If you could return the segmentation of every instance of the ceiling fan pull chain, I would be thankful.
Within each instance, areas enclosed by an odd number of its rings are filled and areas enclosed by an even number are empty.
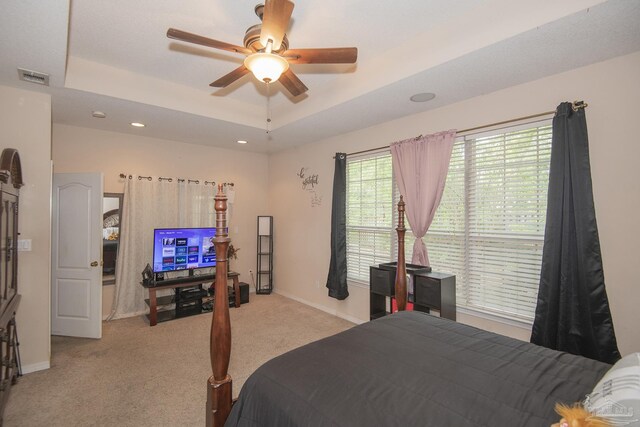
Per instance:
[[[271,118],[270,97],[270,82],[266,80],[267,96],[267,108],[266,133],[269,134],[271,129]]]

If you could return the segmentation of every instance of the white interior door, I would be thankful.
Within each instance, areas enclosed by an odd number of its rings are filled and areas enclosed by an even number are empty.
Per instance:
[[[58,335],[95,338],[101,338],[102,328],[102,222],[103,176],[97,172],[86,174],[53,174],[52,251],[52,292],[51,296],[52,310],[52,335]]]

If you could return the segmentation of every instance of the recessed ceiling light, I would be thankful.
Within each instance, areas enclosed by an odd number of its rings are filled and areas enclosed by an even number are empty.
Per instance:
[[[424,102],[429,101],[435,98],[436,95],[433,93],[419,93],[410,97],[410,100],[414,102]]]
[[[92,114],[93,117],[96,118],[106,118],[106,114],[104,112],[100,111],[93,111]]]
[[[247,141],[245,140],[238,140],[237,143],[242,144],[247,144]]]
[[[133,122],[129,124],[132,126],[137,127],[145,127],[145,124],[138,122]]]

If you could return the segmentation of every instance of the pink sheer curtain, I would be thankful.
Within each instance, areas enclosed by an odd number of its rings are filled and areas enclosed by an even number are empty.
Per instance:
[[[394,170],[397,184],[406,204],[406,215],[412,231],[416,238],[413,248],[412,263],[429,266],[429,261],[427,249],[423,239],[433,219],[440,202],[445,185],[452,149],[456,133],[455,129],[445,132],[399,141],[391,144],[391,151]]]

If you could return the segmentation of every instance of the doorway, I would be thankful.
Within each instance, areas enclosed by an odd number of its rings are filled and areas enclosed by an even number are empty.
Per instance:
[[[54,173],[52,183],[52,232],[51,245],[52,249],[51,268],[51,334],[56,335],[95,338],[100,338],[102,333],[102,270],[100,266],[101,252],[100,242],[103,238],[102,210],[103,178],[102,173]]]

